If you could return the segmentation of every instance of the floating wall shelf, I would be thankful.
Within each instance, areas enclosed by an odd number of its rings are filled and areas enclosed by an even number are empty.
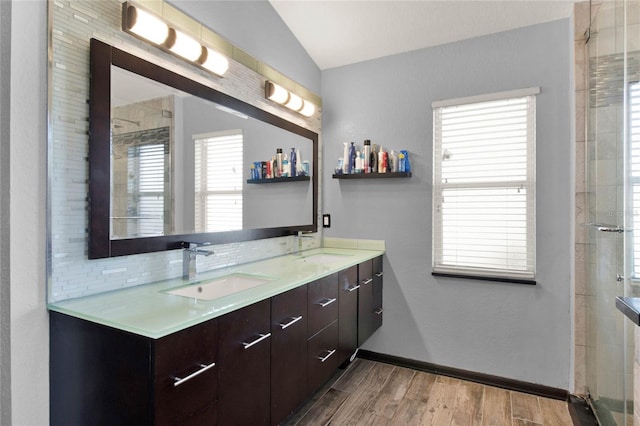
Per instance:
[[[261,184],[280,183],[289,182],[306,181],[310,181],[310,176],[297,176],[295,177],[281,177],[277,178],[257,179],[248,179],[247,182],[249,184]]]
[[[411,172],[390,172],[388,173],[369,173],[347,174],[334,174],[331,176],[335,179],[364,179],[387,178],[407,178],[411,177]]]

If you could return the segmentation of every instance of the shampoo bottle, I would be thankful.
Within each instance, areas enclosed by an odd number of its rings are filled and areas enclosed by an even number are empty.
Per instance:
[[[377,163],[378,154],[376,151],[376,145],[374,144],[371,152],[370,159],[370,172],[372,173],[376,173],[378,172],[378,168]]]
[[[386,173],[386,170],[385,153],[382,146],[380,146],[380,149],[378,153],[378,172],[381,173]]]
[[[355,168],[355,173],[362,173],[363,162],[362,158],[363,159],[362,155],[360,151],[356,151]]]
[[[277,166],[276,164],[276,169],[274,171],[273,177],[279,177],[282,175],[283,169],[283,155],[282,148],[277,148],[276,158]]]
[[[350,174],[355,173],[355,168],[356,152],[354,142],[351,142],[349,149],[349,157],[348,173]]]
[[[290,177],[295,177],[297,174],[297,155],[295,149],[296,148],[291,148],[290,158],[289,162],[290,174],[289,172]]]
[[[371,145],[371,141],[369,140],[364,140],[364,144],[363,155],[364,159],[363,166],[363,172],[366,173],[370,173],[371,171],[370,167]]]
[[[343,155],[343,173],[348,173],[349,161],[349,146],[348,142],[344,142]]]

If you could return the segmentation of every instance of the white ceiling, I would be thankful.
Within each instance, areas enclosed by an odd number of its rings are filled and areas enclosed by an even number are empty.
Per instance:
[[[382,0],[374,1],[358,0],[354,1],[332,0],[269,0],[275,9],[321,70],[399,53],[508,30],[571,16],[574,0],[509,0],[497,1],[475,0]]]

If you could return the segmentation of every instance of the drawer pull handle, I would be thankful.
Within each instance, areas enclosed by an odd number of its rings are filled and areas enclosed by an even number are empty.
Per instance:
[[[360,288],[360,285],[358,285],[348,288],[347,289],[348,292],[352,292]]]
[[[208,365],[204,364],[199,364],[202,368],[187,376],[183,378],[175,377],[173,377],[174,381],[175,381],[173,385],[175,387],[176,387],[193,378],[201,374],[210,369],[216,365],[215,362],[212,363]]]
[[[378,277],[382,277],[383,276],[383,272],[379,272],[375,274],[377,278]]]
[[[324,308],[325,307],[329,305],[337,300],[336,298],[332,298],[330,299],[322,299],[325,301],[321,301],[317,303],[319,305]]]
[[[316,357],[323,363],[333,355],[336,351],[337,350],[335,350],[326,351],[329,353],[325,356],[323,357],[321,356]]]
[[[301,316],[297,316],[299,317],[292,317],[291,321],[290,321],[287,323],[279,323],[279,324],[281,327],[281,329],[285,329],[290,326],[299,321],[304,317]]]
[[[361,282],[363,283],[361,284],[366,285],[370,284],[373,280],[373,278],[370,278]]]
[[[383,312],[383,308],[378,308],[380,309],[377,309],[374,313],[377,315],[381,315]]]
[[[259,334],[259,337],[253,341],[248,343],[247,342],[243,342],[244,349],[247,349],[256,344],[270,337],[271,335],[271,333],[267,333],[265,334]]]

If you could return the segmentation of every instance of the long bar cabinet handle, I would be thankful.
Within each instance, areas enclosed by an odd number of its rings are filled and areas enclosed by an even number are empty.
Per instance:
[[[375,274],[377,278],[378,277],[382,277],[383,276],[383,272],[379,272]]]
[[[329,305],[337,300],[336,298],[333,298],[329,299],[323,299],[326,301],[322,302],[318,302],[318,306],[319,305],[324,308],[325,307]]]
[[[352,292],[360,288],[360,285],[358,285],[348,288],[347,289],[348,292]]]
[[[173,386],[176,387],[188,381],[197,376],[214,367],[217,364],[214,362],[208,365],[204,364],[199,364],[202,368],[187,376],[183,378],[175,377],[173,378],[175,382],[174,382]]]
[[[370,284],[372,281],[373,283],[373,278],[370,278],[361,282],[363,283],[361,284],[365,285]]]
[[[326,356],[323,357],[321,356],[316,357],[323,363],[333,355],[336,351],[337,350],[330,350]]]
[[[380,308],[375,311],[373,312],[377,315],[379,315],[383,313],[383,308]]]
[[[259,337],[253,341],[251,342],[243,342],[244,349],[247,349],[256,344],[270,337],[271,335],[271,333],[268,333],[264,334],[259,334]]]
[[[292,317],[291,321],[290,321],[287,323],[279,323],[279,324],[281,327],[281,329],[285,329],[290,326],[299,321],[304,317],[301,316],[297,316],[299,317]]]

